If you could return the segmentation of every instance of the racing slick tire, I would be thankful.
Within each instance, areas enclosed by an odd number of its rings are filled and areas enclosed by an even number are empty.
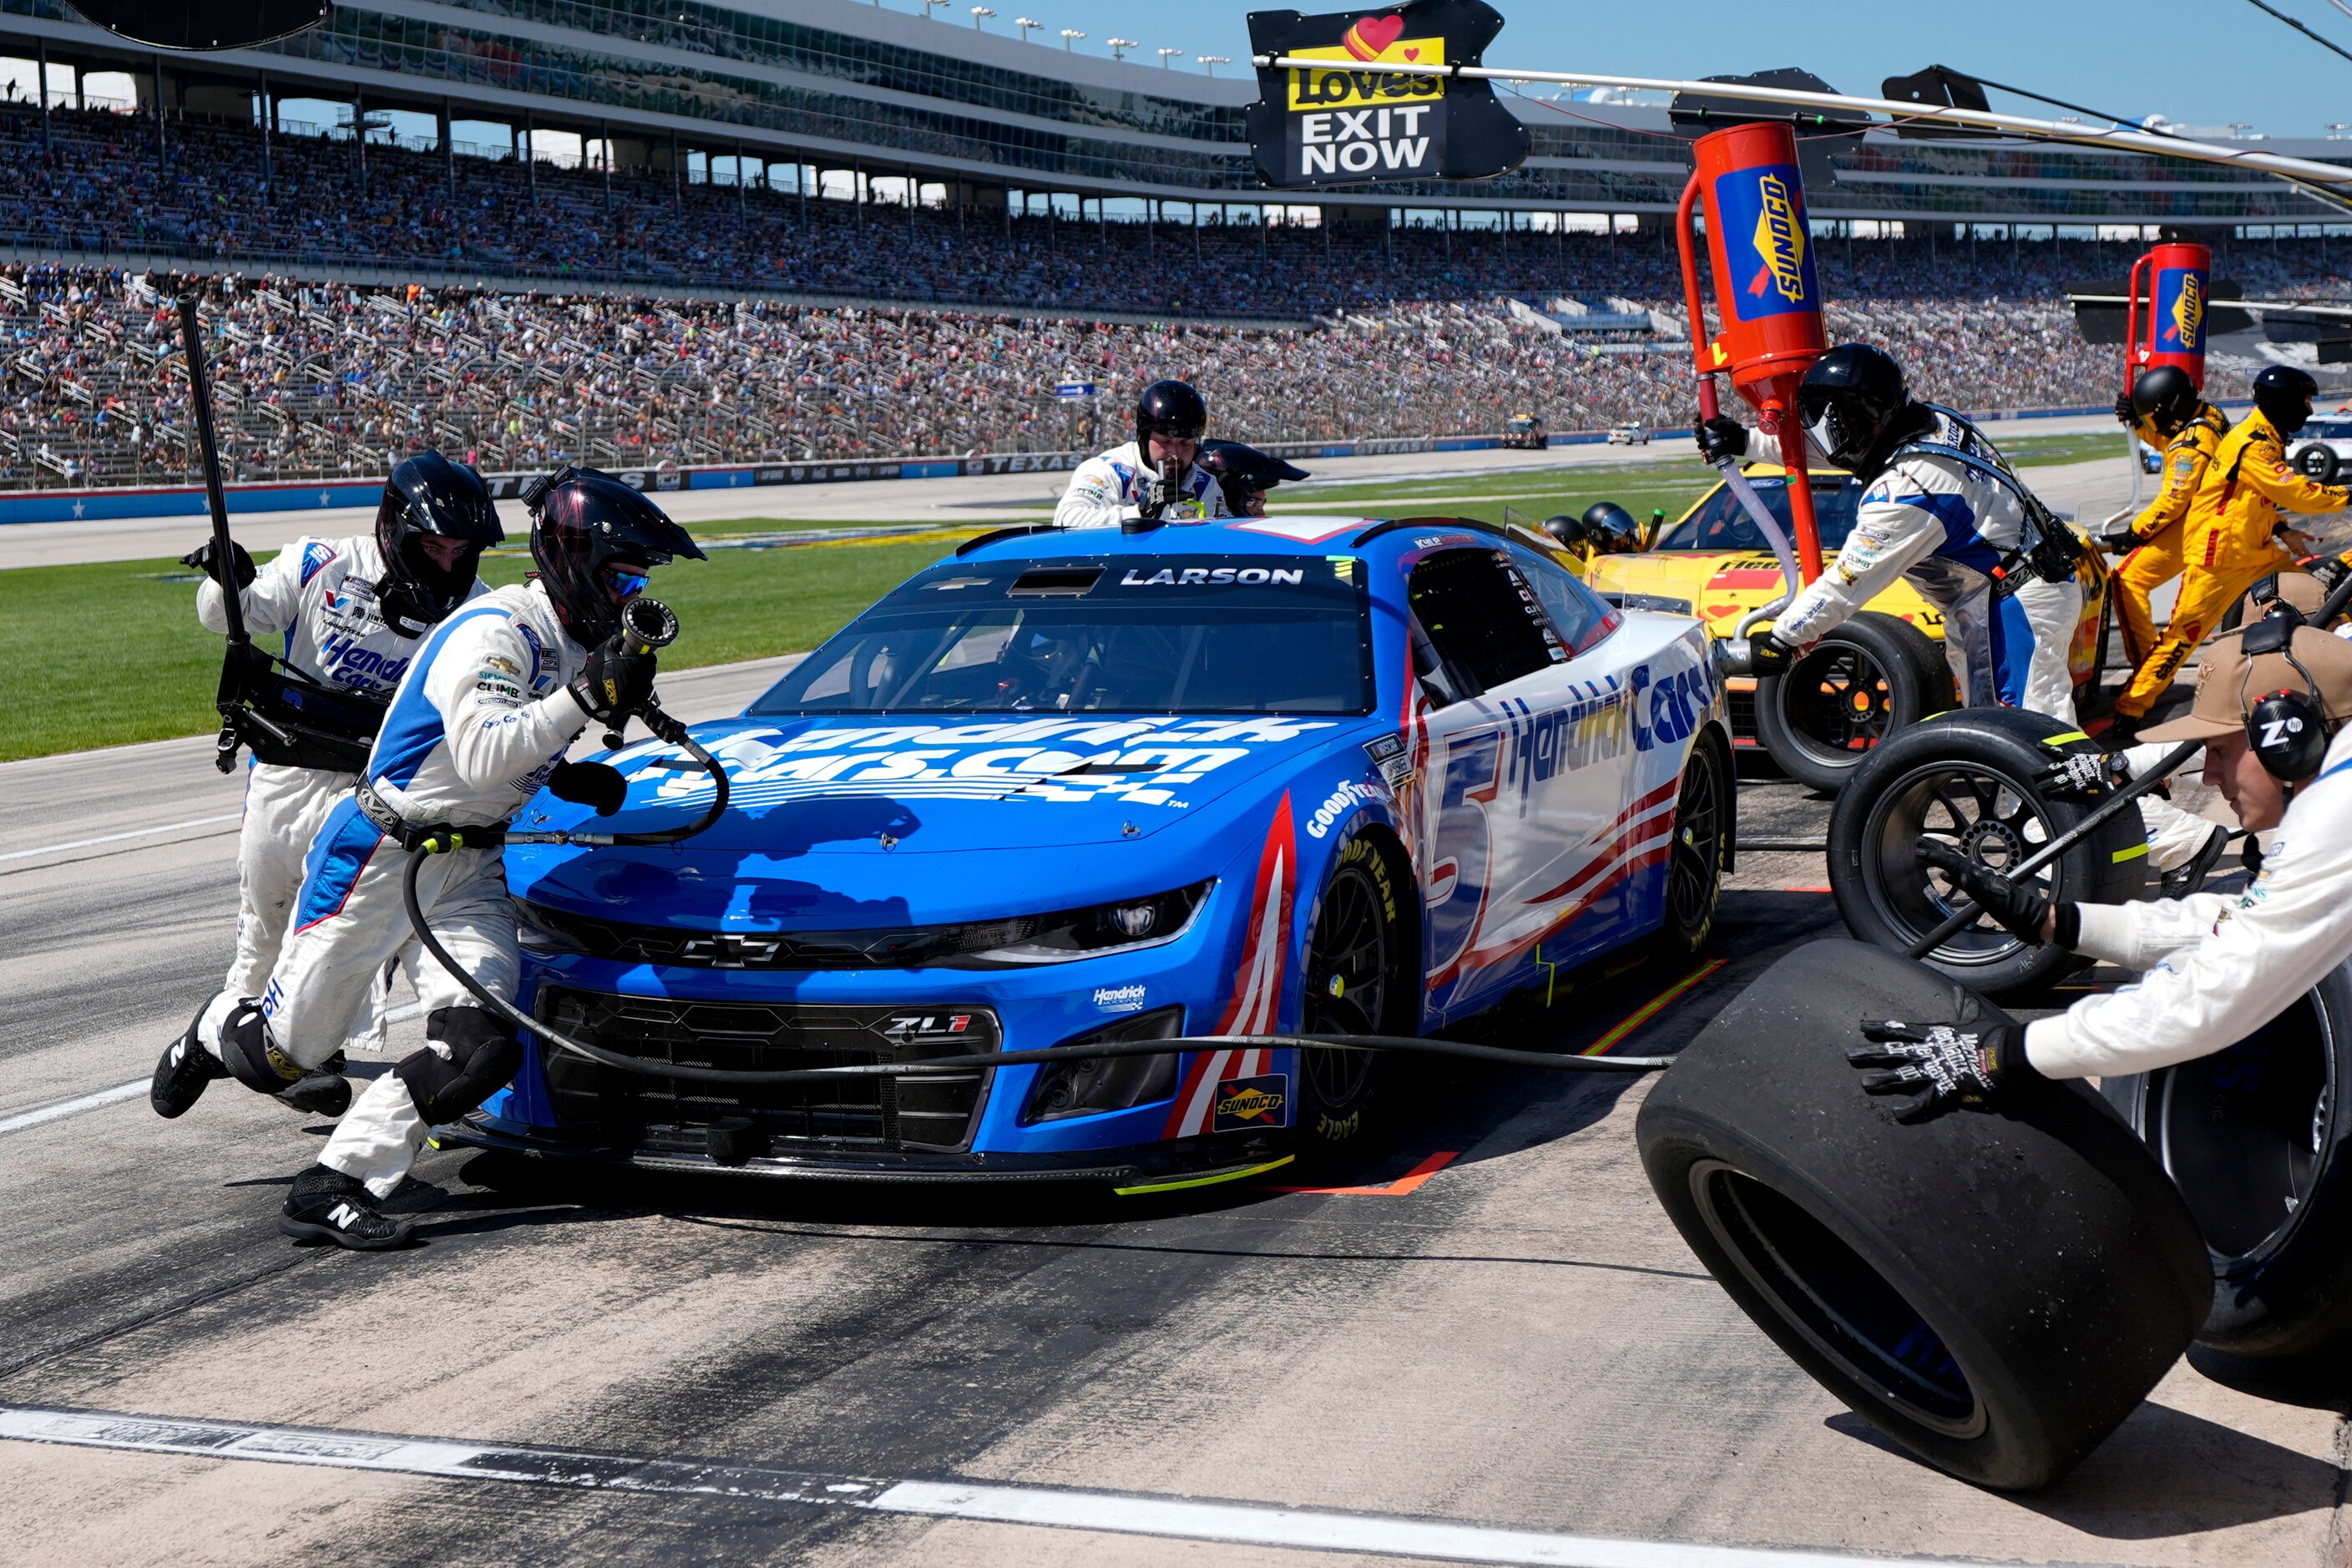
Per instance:
[[[1664,916],[1659,940],[1664,950],[1677,956],[1693,956],[1703,949],[1711,936],[1736,829],[1736,801],[1730,750],[1716,728],[1703,728],[1685,763],[1674,820],[1674,837],[1669,849]]]
[[[2149,1073],[2110,1077],[2101,1092],[2142,1137],[2179,1189],[2206,1239],[2215,1276],[2211,1310],[2198,1337],[2200,1343],[2231,1355],[2340,1368],[2344,1348],[2352,1342],[2352,969],[2339,968],[2270,1024],[2222,1052]]]
[[[1906,621],[1905,627],[1916,637],[1904,639],[1916,657],[1925,696],[1923,717],[1929,717],[1961,706],[1958,681],[1947,655],[1945,644],[1926,635]]]
[[[1946,838],[1993,869],[2016,865],[2084,819],[2099,802],[2042,783],[2041,775],[2066,755],[2098,755],[2097,745],[2053,718],[2011,709],[1970,709],[1937,715],[1874,748],[1832,808],[1828,839],[1830,884],[1843,920],[1853,936],[1901,953],[1941,923],[1955,905],[1944,876],[1919,863],[1915,844],[1923,834]],[[1982,917],[1931,952],[1927,962],[1990,997],[2006,1002],[2087,966],[2090,962],[2053,943],[2029,946]],[[2135,805],[2117,814],[2063,854],[2037,878],[2052,898],[2114,904],[2147,896],[2145,826]]]
[[[1319,1034],[1414,1034],[1403,959],[1405,927],[1400,912],[1397,866],[1373,836],[1359,833],[1340,848],[1324,885],[1302,970],[1303,1032]],[[1298,1057],[1295,1133],[1297,1159],[1310,1169],[1351,1153],[1374,1142],[1404,1068],[1380,1052],[1302,1048]]]
[[[2293,453],[2290,462],[2299,474],[2317,484],[2326,485],[2335,483],[2342,462],[2331,447],[2320,443],[2310,443]]]
[[[1756,692],[1756,726],[1759,742],[1776,764],[1796,783],[1832,795],[1843,788],[1874,744],[1949,703],[1944,691],[1927,679],[1927,658],[1920,645],[1933,645],[1918,629],[1893,616],[1866,611],[1854,615],[1795,660],[1785,675],[1759,679]]]
[[[1733,1300],[1812,1378],[1887,1436],[1946,1473],[1989,1489],[2032,1489],[2061,1477],[2129,1415],[2191,1342],[2212,1292],[2204,1247],[2187,1207],[2153,1158],[2084,1083],[2032,1079],[1994,1107],[1899,1122],[1885,1101],[1864,1094],[1844,1054],[1861,1017],[2000,1022],[1999,1010],[1946,975],[1865,944],[1830,939],[1791,952],[1747,989],[1682,1052],[1641,1108],[1635,1135],[1647,1176],[1671,1221]]]

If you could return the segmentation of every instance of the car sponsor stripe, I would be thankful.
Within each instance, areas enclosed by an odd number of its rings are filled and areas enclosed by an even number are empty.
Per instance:
[[[1580,1054],[1586,1056],[1604,1055],[1700,982],[1722,967],[1727,961],[1719,959],[1707,962],[1646,1003]]]
[[[215,1460],[290,1465],[585,1491],[730,1500],[731,1503],[849,1509],[928,1519],[960,1519],[1131,1536],[1476,1563],[1584,1568],[1924,1568],[1927,1560],[1583,1536],[1539,1529],[1348,1510],[1297,1508],[1265,1502],[961,1479],[898,1479],[807,1472],[761,1465],[350,1430],[0,1405],[0,1439]],[[1956,1558],[1937,1557],[1943,1568],[1989,1568]]]
[[[1222,1035],[1267,1034],[1278,1027],[1287,946],[1293,912],[1297,851],[1290,796],[1286,791],[1279,799],[1264,844],[1253,891],[1252,920],[1233,989],[1213,1032]],[[1271,1053],[1254,1047],[1237,1051],[1219,1051],[1207,1058],[1195,1056],[1163,1130],[1164,1139],[1197,1136],[1208,1124],[1219,1079],[1253,1076],[1266,1071]]]
[[[1250,1166],[1192,1176],[1142,1183],[1113,1189],[1115,1195],[1139,1195],[1195,1188],[1243,1180],[1278,1169],[1294,1162],[1296,1155],[1285,1155],[1276,1159]]]

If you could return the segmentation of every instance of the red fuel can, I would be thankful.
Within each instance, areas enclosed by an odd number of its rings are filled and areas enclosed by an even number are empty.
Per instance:
[[[2184,371],[2201,392],[2205,370],[2207,309],[2210,296],[2211,253],[2207,246],[2192,243],[2170,242],[2158,245],[2136,262],[2131,273],[2127,312],[2126,386],[2142,371],[2160,365],[2174,365]]]

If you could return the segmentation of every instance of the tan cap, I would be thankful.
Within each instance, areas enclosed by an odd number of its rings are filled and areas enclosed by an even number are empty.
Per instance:
[[[2217,636],[2202,647],[2195,697],[2187,714],[2138,732],[2141,742],[2168,743],[2242,732],[2247,711],[2260,700],[2281,691],[2313,692],[2314,688],[2326,715],[2333,721],[2352,718],[2352,643],[2313,626],[2295,628],[2288,652],[2262,653],[2250,658],[2242,648],[2244,628]]]
[[[2266,578],[2257,584],[2242,600],[2244,619],[2250,622],[2263,616],[2272,601],[2284,602],[2306,616],[2315,614],[2325,602],[2327,590],[2317,578],[2307,573],[2297,571],[2282,571],[2273,578]]]

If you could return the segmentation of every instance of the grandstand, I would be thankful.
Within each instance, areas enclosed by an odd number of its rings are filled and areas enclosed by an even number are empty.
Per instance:
[[[1687,420],[1690,393],[1665,215],[1687,176],[1687,151],[1655,108],[1516,100],[1537,134],[1528,168],[1488,186],[1318,192],[1315,207],[1267,206],[1251,185],[1239,118],[1254,83],[1065,53],[841,0],[771,0],[759,11],[635,0],[474,0],[428,27],[389,6],[339,5],[331,26],[268,48],[186,60],[132,54],[47,0],[0,0],[0,55],[20,51],[51,89],[0,103],[0,486],[181,483],[194,475],[184,392],[156,284],[170,270],[206,279],[226,458],[235,479],[366,478],[426,444],[509,471],[570,459],[625,468],[1062,449],[1096,440],[1095,412],[1055,402],[1057,381],[1093,381],[1111,405],[1161,374],[1201,381],[1225,435],[1274,443],[1479,433],[1531,406],[1560,431]],[[2098,405],[2112,397],[2113,353],[2084,346],[2061,300],[2069,282],[2117,276],[2158,223],[2216,243],[2223,274],[2262,293],[2340,289],[2331,240],[2305,197],[2274,181],[2104,153],[1873,137],[1809,153],[1809,187],[1833,331],[1885,342],[1938,400],[1977,409]],[[349,105],[344,125],[296,122],[285,108]],[[93,79],[129,89],[106,102],[83,90]]]

